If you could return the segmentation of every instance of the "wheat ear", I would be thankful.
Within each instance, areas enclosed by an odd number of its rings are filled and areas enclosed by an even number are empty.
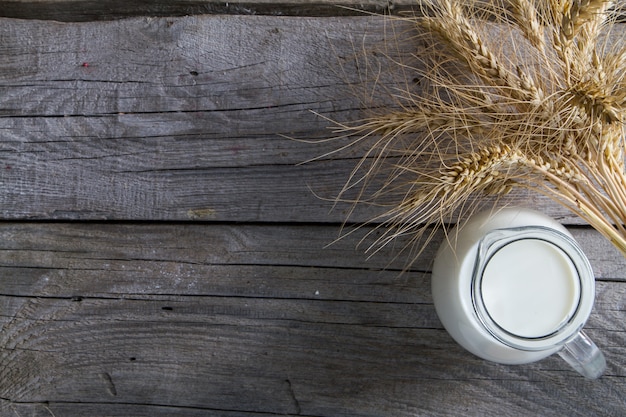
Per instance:
[[[547,0],[543,1],[513,0],[509,13],[514,23],[491,15],[513,44],[512,50],[504,52],[490,36],[493,25],[457,0],[440,0],[427,16],[401,19],[415,24],[431,46],[413,55],[420,65],[401,65],[403,73],[427,79],[430,86],[419,91],[394,91],[399,107],[352,126],[344,125],[342,134],[355,134],[354,144],[363,143],[363,138],[372,138],[371,146],[350,176],[342,193],[357,186],[362,187],[357,200],[381,201],[388,210],[373,220],[382,232],[370,249],[380,248],[403,234],[421,246],[411,254],[417,256],[425,246],[422,237],[428,226],[440,226],[466,215],[484,203],[495,202],[514,188],[524,188],[548,196],[588,222],[608,239],[626,256],[626,175],[624,171],[626,116],[626,46],[609,48],[606,39],[615,18],[614,2],[593,0]],[[492,9],[501,14],[505,9],[498,0],[493,0]],[[368,186],[375,186],[368,200],[365,196]]]

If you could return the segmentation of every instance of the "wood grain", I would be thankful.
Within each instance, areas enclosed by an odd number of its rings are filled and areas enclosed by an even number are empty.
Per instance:
[[[409,255],[402,239],[372,255],[363,253],[380,231],[360,223],[381,213],[381,207],[359,207],[332,201],[364,151],[353,149],[327,156],[340,143],[307,141],[331,136],[328,118],[344,122],[364,117],[363,104],[371,104],[363,91],[378,81],[391,88],[403,81],[387,70],[390,59],[418,52],[421,45],[403,41],[385,50],[385,31],[412,29],[372,16],[337,17],[330,3],[304,1],[237,3],[202,1],[0,1],[0,211],[0,417],[287,416],[622,416],[626,407],[626,262],[606,240],[555,204],[526,193],[513,194],[506,203],[534,207],[568,225],[592,263],[597,283],[596,304],[585,329],[606,354],[609,369],[599,381],[586,381],[555,356],[525,366],[503,366],[482,361],[459,347],[439,324],[430,293],[430,266],[443,236],[439,233],[407,270]],[[390,4],[373,0],[356,6],[368,9],[389,8]],[[263,13],[267,16],[203,15],[208,11],[223,13]],[[360,51],[365,47],[381,52],[365,61]]]
[[[584,381],[556,357],[525,366],[498,366],[475,358],[454,343],[440,325],[432,305],[427,269],[400,273],[387,263],[391,253],[384,252],[368,260],[353,248],[353,238],[323,247],[336,233],[335,227],[294,226],[55,224],[0,225],[0,319],[0,380],[12,382],[0,387],[0,410],[6,415],[77,415],[110,416],[135,415],[270,415],[351,416],[388,415],[480,415],[505,408],[515,415],[551,415],[554,410],[570,415],[618,415],[623,409],[626,297],[623,277],[599,276],[596,306],[586,329],[606,353],[609,364],[606,376],[595,382]],[[596,255],[611,249],[594,231],[574,228],[577,239],[597,248]],[[614,258],[614,268],[624,272],[624,259]],[[606,261],[593,257],[593,266]]]
[[[366,13],[386,13],[406,10],[417,3],[404,0],[393,2],[382,0],[355,1],[351,0],[283,0],[278,2],[270,0],[237,0],[228,2],[212,0],[138,0],[131,2],[116,0],[2,0],[0,4],[0,17],[52,20],[68,22],[97,21],[119,19],[140,16],[184,16],[204,14],[303,16],[325,16],[354,15]]]
[[[364,149],[355,149],[330,157],[321,157],[345,143],[329,142],[308,143],[286,138],[313,139],[331,136],[327,117],[346,122],[364,117],[358,85],[386,76],[392,89],[396,76],[359,67],[359,49],[382,46],[387,22],[383,18],[365,17],[339,18],[293,18],[238,16],[196,16],[180,18],[144,18],[74,24],[10,19],[0,20],[0,123],[2,164],[0,168],[0,217],[7,219],[112,220],[167,220],[344,222],[353,205],[347,202],[332,206],[335,199]],[[531,205],[568,224],[581,223],[578,218],[545,199],[519,191],[508,198],[507,203]],[[380,207],[364,206],[351,213],[350,221],[359,222],[373,218],[384,212]],[[415,45],[406,42],[388,53],[403,55],[414,51]],[[384,57],[373,66],[390,66]],[[348,201],[356,196],[356,191],[345,196]]]

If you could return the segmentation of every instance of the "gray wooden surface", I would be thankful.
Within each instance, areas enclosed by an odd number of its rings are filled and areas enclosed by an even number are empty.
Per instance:
[[[369,76],[352,59],[365,45],[378,46],[389,23],[374,17],[201,15],[179,16],[168,8],[158,18],[114,11],[104,20],[78,16],[97,2],[44,2],[40,5],[74,16],[61,23],[33,12],[38,2],[0,2],[0,90],[0,388],[0,416],[120,416],[467,416],[621,416],[626,414],[626,261],[600,236],[555,205],[531,195],[515,194],[508,202],[539,208],[569,226],[592,261],[598,284],[596,305],[586,329],[607,355],[607,374],[597,381],[586,381],[554,357],[527,366],[502,366],[477,359],[455,344],[437,320],[430,294],[430,267],[440,234],[407,273],[401,274],[406,259],[393,259],[398,249],[389,247],[369,259],[357,245],[369,226],[334,243],[351,205],[330,202],[360,155],[355,151],[301,165],[337,145],[308,143],[284,138],[319,138],[329,135],[328,123],[313,112],[344,121],[364,116],[353,88]],[[373,208],[358,208],[349,221],[363,222],[379,212]],[[403,53],[416,46],[403,44],[394,52]]]

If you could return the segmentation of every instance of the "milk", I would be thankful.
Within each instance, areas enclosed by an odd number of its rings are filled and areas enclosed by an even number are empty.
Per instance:
[[[595,291],[593,271],[582,250],[565,228],[553,219],[532,210],[509,208],[478,214],[448,233],[435,258],[432,275],[432,291],[435,308],[444,327],[457,342],[475,355],[491,361],[508,364],[519,364],[533,362],[557,352],[578,371],[586,376],[597,377],[603,370],[603,355],[581,330],[592,309]],[[584,359],[565,352],[582,352]]]
[[[482,275],[481,290],[483,301],[488,314],[498,326],[510,333],[521,337],[536,338],[548,336],[562,327],[574,314],[578,305],[580,293],[580,284],[576,268],[569,256],[558,247],[546,241],[535,239],[525,239],[510,242],[493,254],[486,264]]]

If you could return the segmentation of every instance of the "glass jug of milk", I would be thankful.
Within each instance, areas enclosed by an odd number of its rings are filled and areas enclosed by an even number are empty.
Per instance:
[[[450,232],[437,253],[433,267],[432,290],[436,311],[445,328],[458,343],[474,354],[487,360],[507,364],[520,364],[533,362],[558,352],[576,371],[589,378],[597,378],[603,373],[606,363],[603,355],[597,347],[581,330],[592,309],[595,292],[595,280],[588,260],[569,232],[561,225],[552,219],[532,210],[507,208],[497,211],[480,213]]]

